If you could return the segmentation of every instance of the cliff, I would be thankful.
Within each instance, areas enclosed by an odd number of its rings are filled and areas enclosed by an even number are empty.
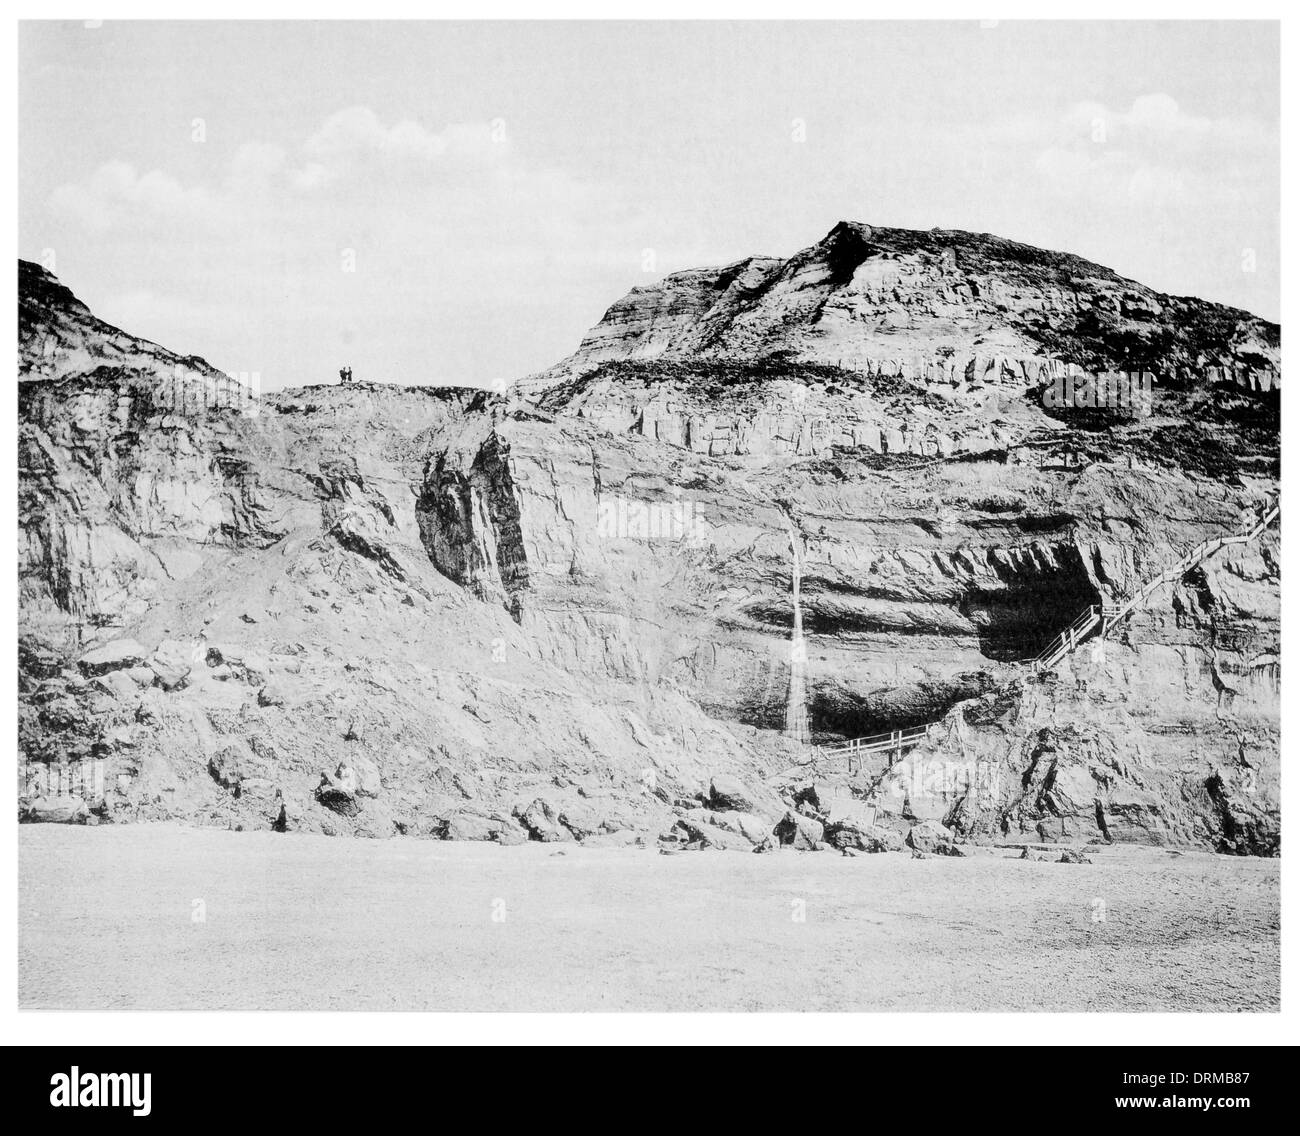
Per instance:
[[[612,361],[775,361],[831,364],[862,374],[898,376],[947,387],[1015,375],[1028,381],[1052,360],[1066,360],[1097,371],[1146,368],[1164,373],[1220,367],[1271,384],[1279,372],[1279,328],[1242,311],[1189,298],[1167,296],[1076,256],[1044,250],[989,235],[937,229],[921,232],[841,221],[823,239],[787,260],[754,258],[721,268],[675,273],[654,284],[636,288],[610,308],[572,356],[528,384],[540,388]]]
[[[42,266],[20,259],[18,263],[19,335],[18,372],[20,380],[52,379],[89,373],[98,367],[128,366],[135,371],[165,378],[173,376],[178,368],[195,375],[218,380],[222,375],[203,359],[192,356],[180,356],[160,346],[131,335],[95,317],[83,303]]]
[[[987,237],[842,225],[796,257],[675,275],[616,304],[568,361],[506,393],[373,386],[316,387],[222,405],[157,380],[158,348],[109,331],[45,274],[20,269],[20,324],[62,328],[53,350],[21,340],[20,384],[20,745],[30,772],[81,758],[108,766],[103,817],[265,826],[284,808],[289,828],[375,835],[650,842],[670,830],[689,846],[794,842],[870,802],[885,829],[933,817],[970,841],[1138,841],[1268,854],[1278,846],[1278,530],[1222,550],[1159,590],[1110,637],[1041,674],[1022,665],[1089,605],[1120,601],[1204,539],[1236,531],[1276,495],[1278,462],[1278,329],[1244,313],[1158,295],[1097,265]],[[851,765],[783,736],[792,661],[791,540],[803,549],[802,605],[809,729],[819,745],[907,727],[931,727],[916,749]],[[1069,363],[1123,367],[1160,365],[1148,415],[1043,400]]]

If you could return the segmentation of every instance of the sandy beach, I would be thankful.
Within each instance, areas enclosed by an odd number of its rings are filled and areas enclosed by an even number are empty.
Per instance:
[[[1018,860],[1013,850],[981,850],[964,859],[784,852],[767,855],[708,851],[662,856],[652,849],[347,839],[195,829],[163,824],[92,828],[24,825],[20,831],[20,1007],[33,1009],[810,1010],[1260,1011],[1279,1007],[1279,861],[1116,846],[1097,850],[1090,865]]]

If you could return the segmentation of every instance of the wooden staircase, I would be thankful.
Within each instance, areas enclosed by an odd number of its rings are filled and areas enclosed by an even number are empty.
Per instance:
[[[1225,547],[1254,541],[1280,517],[1280,499],[1276,499],[1258,523],[1245,531],[1222,537],[1211,538],[1197,544],[1175,564],[1147,582],[1136,592],[1118,607],[1104,609],[1103,636],[1110,634],[1121,621],[1144,604],[1159,587],[1180,580],[1185,573]]]
[[[1210,538],[1197,544],[1172,565],[1145,582],[1130,596],[1117,605],[1091,605],[1083,610],[1067,628],[1035,657],[1017,661],[1036,674],[1051,670],[1091,638],[1107,638],[1163,585],[1177,582],[1190,570],[1225,547],[1254,541],[1280,517],[1280,498],[1276,498],[1258,522],[1247,530],[1225,536]],[[858,770],[865,755],[883,752],[890,754],[890,765],[904,752],[926,739],[934,723],[854,739],[839,744],[815,747],[814,757],[806,764],[811,766],[822,759],[847,758],[850,773]]]
[[[834,771],[855,774],[862,771],[864,759],[874,754],[886,754],[886,766],[894,764],[904,752],[919,744],[927,738],[935,723],[922,725],[853,739],[840,744],[812,746],[810,759],[767,779],[773,781],[798,772],[820,774]],[[844,765],[834,770],[828,769],[826,765],[838,766],[842,760]]]
[[[819,756],[832,759],[840,757],[846,758],[850,772],[859,771],[864,756],[882,752],[891,754],[891,764],[905,749],[909,749],[923,741],[928,735],[931,725],[928,724],[854,739],[835,745],[817,747]]]
[[[1034,673],[1051,669],[1067,656],[1075,651],[1082,642],[1089,638],[1098,627],[1103,626],[1103,609],[1097,605],[1092,605],[1087,608],[1039,654],[1031,659],[1019,660],[1021,664],[1028,665]]]
[[[1280,499],[1276,498],[1258,522],[1246,530],[1225,536],[1209,538],[1192,547],[1178,561],[1144,583],[1130,596],[1117,605],[1106,604],[1090,606],[1037,657],[1020,661],[1036,672],[1050,670],[1096,632],[1103,639],[1111,635],[1124,620],[1144,605],[1159,588],[1179,581],[1191,569],[1230,545],[1245,544],[1255,540],[1280,517]]]

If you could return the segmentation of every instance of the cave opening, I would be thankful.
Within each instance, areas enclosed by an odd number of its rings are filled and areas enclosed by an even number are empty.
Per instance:
[[[1079,559],[1072,569],[1017,582],[1013,588],[999,590],[977,589],[967,592],[959,608],[976,626],[980,652],[985,657],[998,662],[1014,662],[1032,658],[1046,647],[1088,607],[1101,604],[1103,597]]]
[[[956,674],[949,679],[906,684],[859,693],[838,682],[816,682],[809,691],[808,717],[810,731],[815,742],[825,744],[927,725],[940,719],[957,703],[986,694],[998,686],[1000,678],[987,670]]]

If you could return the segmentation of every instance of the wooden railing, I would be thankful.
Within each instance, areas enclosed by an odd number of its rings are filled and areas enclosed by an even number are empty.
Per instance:
[[[820,747],[820,753],[826,756],[845,755],[855,756],[860,754],[898,749],[915,745],[925,737],[929,728],[926,724],[915,727],[852,739],[844,743]]]
[[[1196,545],[1174,564],[1143,584],[1135,593],[1117,606],[1104,603],[1085,608],[1070,625],[1035,657],[1018,661],[1036,673],[1051,669],[1096,633],[1103,638],[1107,636],[1162,585],[1175,582],[1194,566],[1228,545],[1248,543],[1258,538],[1281,515],[1279,498],[1249,530],[1203,541]],[[934,723],[853,739],[835,745],[815,747],[815,755],[805,766],[813,766],[822,758],[848,757],[851,771],[859,756],[869,753],[895,751],[899,754],[924,740]]]
[[[1102,621],[1101,608],[1095,604],[1087,608],[1039,654],[1031,659],[1020,661],[1029,666],[1034,672],[1051,668],[1076,649]]]
[[[1050,669],[1071,653],[1098,628],[1098,635],[1103,638],[1111,634],[1120,623],[1141,606],[1162,586],[1177,582],[1189,570],[1227,546],[1255,541],[1280,515],[1280,500],[1275,500],[1258,521],[1247,530],[1225,536],[1209,538],[1196,544],[1174,563],[1146,582],[1132,595],[1117,605],[1090,606],[1063,632],[1035,658],[1023,661],[1035,671]]]
[[[838,744],[812,747],[811,755],[808,760],[772,776],[769,781],[778,780],[793,773],[805,774],[826,772],[820,767],[825,762],[837,762],[842,759],[847,762],[847,772],[854,773],[860,770],[862,757],[868,754],[886,752],[897,756],[925,740],[934,723],[857,738]]]
[[[1260,521],[1246,531],[1222,537],[1211,538],[1197,544],[1173,565],[1145,583],[1141,588],[1106,616],[1102,635],[1107,635],[1124,619],[1149,599],[1151,595],[1163,585],[1176,582],[1191,568],[1229,545],[1248,543],[1258,538],[1280,515],[1280,499],[1264,513]]]

